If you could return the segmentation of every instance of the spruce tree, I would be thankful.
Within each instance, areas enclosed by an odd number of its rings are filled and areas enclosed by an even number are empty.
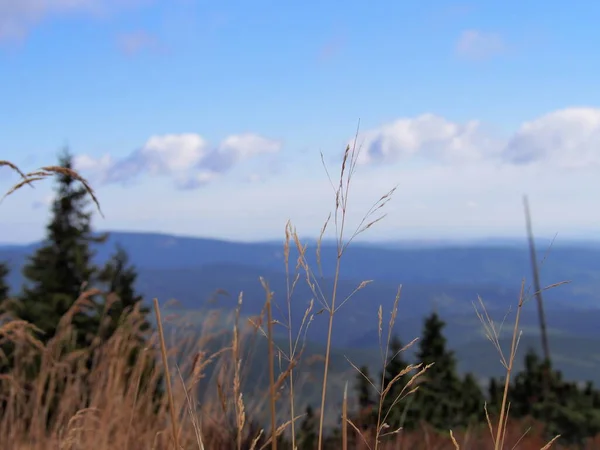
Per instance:
[[[310,405],[306,407],[306,411],[305,416],[300,426],[298,437],[298,450],[313,450],[316,448],[317,438],[317,420],[312,407]]]
[[[420,379],[419,388],[415,394],[414,405],[409,411],[410,423],[415,425],[422,421],[426,422],[438,429],[445,430],[464,425],[460,412],[462,383],[457,373],[455,354],[446,348],[446,340],[443,334],[444,323],[435,311],[425,319],[416,362],[426,365],[433,364]]]
[[[129,264],[129,258],[126,252],[121,246],[117,246],[116,250],[99,275],[99,280],[103,285],[107,296],[115,295],[114,299],[105,301],[99,314],[109,320],[104,323],[100,330],[99,337],[101,341],[107,341],[120,327],[123,331],[133,333],[128,337],[131,345],[131,339],[137,340],[131,348],[131,353],[127,355],[130,367],[140,363],[140,355],[143,348],[147,343],[147,336],[146,332],[150,330],[151,326],[147,319],[150,309],[142,305],[143,297],[135,289],[135,284],[138,274],[134,267]],[[156,361],[148,358],[143,369],[142,377],[139,381],[139,390],[143,391],[147,388],[156,365]],[[135,317],[135,330],[131,329],[132,321],[127,319],[137,307],[137,312],[141,317]],[[153,386],[155,399],[159,399],[162,392],[160,380],[158,384]]]
[[[4,263],[0,263],[0,305],[8,298],[9,294],[9,288],[8,284],[7,277],[9,273],[8,265]]]
[[[488,411],[494,414],[498,414],[501,407],[504,387],[505,378],[499,378],[491,377],[488,384],[487,395],[488,399]]]
[[[465,376],[462,382],[461,393],[462,406],[460,408],[460,413],[462,417],[462,421],[463,425],[469,425],[478,423],[485,418],[484,409],[485,398],[480,386],[477,381],[477,380],[472,374],[468,373]]]
[[[9,273],[8,264],[0,263],[0,326],[2,326],[4,319],[3,320],[4,313],[8,308],[9,287],[6,279]],[[0,344],[0,373],[5,373],[8,369],[11,361],[6,358],[10,358],[13,346],[10,343],[5,341]]]
[[[130,312],[137,306],[140,314],[145,317],[149,314],[150,310],[147,306],[142,306],[143,297],[135,291],[135,284],[138,275],[135,267],[129,264],[129,258],[127,253],[121,246],[117,245],[116,251],[100,273],[99,280],[104,285],[106,293],[113,294],[117,297],[115,302],[107,302],[103,315],[107,316],[111,318],[110,325],[103,330],[104,337],[109,337],[114,332],[116,328],[122,321],[126,313]],[[147,331],[150,327],[150,323],[146,320],[140,325],[140,331]]]
[[[582,445],[585,438],[592,437],[600,433],[600,414],[597,409],[598,405],[595,401],[599,394],[595,393],[591,384],[581,388],[574,383],[565,381],[559,371],[550,370],[548,362],[541,359],[533,350],[529,350],[525,356],[525,368],[516,375],[509,391],[509,397],[511,401],[511,414],[516,418],[530,416],[545,424],[548,439],[560,433],[562,442]]]
[[[524,417],[532,414],[535,406],[539,404],[542,399],[543,393],[543,379],[542,362],[534,350],[529,350],[525,356],[525,362],[524,369],[515,376],[509,391],[509,398],[511,402],[511,413],[516,417]]]
[[[374,407],[376,404],[373,394],[375,393],[369,373],[369,368],[366,366],[362,366],[356,376],[356,383],[355,388],[358,398],[359,411],[356,421],[359,427],[366,429],[374,423],[375,415]]]
[[[71,310],[86,288],[94,286],[97,269],[92,263],[93,253],[90,247],[92,243],[102,242],[104,237],[93,236],[91,225],[91,212],[87,210],[89,192],[71,176],[72,166],[72,155],[67,149],[59,156],[59,165],[63,170],[57,171],[56,195],[51,207],[51,217],[46,229],[46,236],[41,246],[28,260],[23,269],[25,281],[20,294],[7,305],[12,318],[22,319],[34,325],[39,332],[35,337],[44,345],[57,335],[61,321],[70,310],[72,314],[64,331],[69,331],[57,348],[64,354],[76,349],[81,349],[89,345],[99,328],[99,316],[93,313],[95,308],[89,307],[97,300],[90,295],[78,310]],[[43,394],[48,403],[46,420],[48,424],[53,420],[56,406],[63,386],[60,379],[53,386],[47,378]],[[26,374],[32,382],[38,374],[41,366],[41,354],[35,354],[32,359],[27,354]],[[20,358],[14,345],[9,345],[6,351],[7,368],[13,367],[15,358]],[[39,395],[30,390],[35,386],[27,383],[25,387],[25,395]],[[73,365],[72,370],[76,370],[77,358],[69,360]],[[84,361],[89,366],[91,357]]]
[[[104,237],[93,236],[91,225],[92,213],[86,209],[89,203],[88,192],[67,173],[57,174],[57,184],[56,195],[51,208],[51,219],[46,228],[46,237],[43,244],[28,261],[23,270],[26,283],[16,305],[16,314],[19,318],[29,321],[41,330],[43,334],[39,338],[45,343],[55,335],[60,320],[75,303],[85,288],[94,284],[94,277],[97,270],[92,263],[93,254],[89,244],[103,241]],[[97,319],[83,310],[74,315],[72,322],[76,333],[76,345],[80,347],[86,345],[98,326]],[[60,156],[59,165],[66,169],[72,169],[72,155],[66,149]]]

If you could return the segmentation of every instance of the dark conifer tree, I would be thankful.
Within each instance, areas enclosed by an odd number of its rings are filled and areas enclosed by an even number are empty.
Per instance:
[[[423,420],[439,430],[446,430],[464,425],[460,409],[462,405],[462,383],[457,373],[455,356],[453,352],[447,349],[443,329],[445,324],[435,312],[425,319],[416,362],[426,365],[433,364],[420,379],[419,388],[415,394],[414,405],[409,411],[410,424],[416,425]]]
[[[105,308],[102,312],[103,315],[110,317],[110,325],[104,328],[103,333],[105,337],[111,336],[117,326],[121,323],[126,313],[131,312],[137,307],[140,314],[145,317],[149,314],[150,310],[147,306],[142,305],[143,297],[135,291],[135,284],[138,275],[135,267],[129,264],[129,257],[125,251],[121,246],[117,246],[116,251],[104,267],[99,276],[99,279],[103,286],[106,293],[116,295],[115,301],[106,302]],[[140,326],[140,331],[146,331],[150,328],[150,324],[146,319]]]
[[[360,373],[356,373],[356,381],[355,388],[358,399],[358,416],[355,421],[358,427],[365,429],[376,423],[376,415],[375,406],[377,403],[374,397],[375,392],[369,372],[369,368],[366,366],[359,367]]]
[[[542,399],[543,389],[543,379],[542,362],[538,356],[533,350],[529,350],[525,356],[525,364],[523,370],[517,374],[514,378],[509,394],[511,405],[511,413],[516,417],[523,417],[531,415],[536,404],[539,404]]]
[[[562,442],[582,446],[585,439],[597,435],[600,431],[600,414],[597,409],[600,395],[590,383],[580,388],[576,383],[565,381],[559,371],[551,370],[547,361],[542,360],[533,350],[529,350],[525,356],[525,368],[516,375],[509,391],[509,398],[511,402],[511,415],[516,418],[532,417],[545,425],[548,439],[560,433]]]
[[[360,372],[356,376],[356,389],[358,396],[359,405],[361,409],[369,408],[374,406],[376,402],[373,397],[374,392],[373,391],[372,381],[369,372],[369,368],[366,366],[360,366]]]
[[[56,194],[51,210],[51,217],[43,244],[29,260],[23,270],[26,283],[16,305],[16,314],[19,318],[29,321],[41,330],[43,334],[39,338],[45,343],[55,335],[60,320],[75,303],[87,286],[93,286],[97,270],[92,262],[93,252],[89,244],[102,242],[105,237],[93,235],[91,227],[92,214],[88,209],[89,204],[88,191],[68,174],[58,174]],[[76,333],[76,347],[88,345],[98,328],[98,319],[84,310],[74,315],[72,323]],[[72,169],[72,156],[67,150],[60,157],[59,165],[67,169]]]
[[[7,277],[9,273],[8,265],[0,262],[0,326],[2,326],[4,314],[3,313],[8,309],[9,285],[8,287]],[[5,342],[0,345],[0,373],[5,373],[11,361],[6,361],[6,357],[9,357],[12,350],[12,346],[9,342]]]
[[[307,405],[305,416],[300,426],[298,433],[297,446],[298,444],[298,450],[313,450],[316,448],[317,440],[317,420],[312,407]]]
[[[8,298],[9,294],[9,288],[7,279],[9,272],[8,265],[4,263],[0,263],[0,305]]]
[[[497,414],[500,409],[502,401],[504,386],[505,378],[499,378],[491,377],[489,381],[488,388],[488,410],[490,413]]]
[[[108,340],[119,328],[128,335],[131,352],[128,356],[131,367],[140,362],[139,358],[142,350],[147,343],[148,335],[151,326],[147,319],[150,309],[142,304],[143,298],[135,289],[135,283],[137,279],[137,272],[133,266],[129,264],[129,258],[122,246],[117,246],[116,251],[104,267],[99,276],[99,280],[103,285],[106,301],[100,307],[98,313],[102,318],[102,324],[100,328],[99,337],[101,342]],[[139,390],[144,391],[152,380],[153,371],[156,367],[156,361],[150,357],[145,363],[142,375],[139,381]],[[157,400],[162,392],[161,383],[150,385],[153,390]],[[132,338],[138,341],[131,345]],[[131,329],[132,325],[135,325],[135,329]],[[135,311],[135,316],[130,314]]]
[[[13,318],[24,320],[30,323],[38,330],[35,337],[43,344],[47,344],[59,332],[59,326],[68,311],[72,313],[65,329],[68,333],[57,348],[64,354],[76,349],[81,349],[91,344],[99,329],[99,317],[95,312],[94,302],[98,299],[90,295],[76,309],[72,309],[86,289],[95,285],[97,270],[92,261],[93,255],[92,244],[101,242],[106,238],[92,234],[91,223],[92,213],[89,209],[89,192],[69,172],[72,168],[72,155],[66,150],[60,155],[59,166],[65,169],[56,174],[57,183],[55,197],[51,207],[51,215],[42,244],[28,260],[23,269],[25,282],[19,295],[7,304],[7,310]],[[54,415],[54,406],[58,401],[62,384],[61,379],[51,386],[50,381],[46,379],[46,389],[43,393],[48,402],[47,420],[49,424]],[[24,369],[32,382],[40,370],[41,354],[23,356],[27,362]],[[17,346],[7,344],[4,357],[8,368],[12,367],[16,359],[21,357],[16,354]],[[71,359],[71,370],[77,371],[77,359]],[[27,384],[24,390],[27,396],[34,385]],[[82,362],[89,364],[91,360]]]
[[[460,407],[460,411],[462,418],[462,424],[466,426],[478,423],[485,419],[485,412],[484,407],[485,399],[481,388],[475,377],[470,373],[465,375],[462,384],[462,394],[461,392],[462,406]]]

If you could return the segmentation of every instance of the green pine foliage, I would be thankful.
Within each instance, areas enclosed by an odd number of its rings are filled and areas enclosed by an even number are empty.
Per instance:
[[[548,362],[541,359],[534,351],[530,350],[525,356],[525,365],[524,370],[517,374],[509,389],[509,399],[511,403],[511,415],[516,418],[530,417],[545,424],[548,436],[561,435],[561,441],[573,444],[581,444],[585,438],[593,436],[600,432],[600,392],[595,389],[591,382],[582,387],[576,383],[565,381],[559,371],[554,371]]]
[[[46,228],[46,238],[43,245],[30,258],[23,270],[26,283],[14,307],[16,316],[35,325],[42,333],[38,338],[43,342],[48,342],[56,333],[61,318],[71,309],[86,287],[94,285],[97,269],[92,263],[93,254],[89,244],[101,242],[106,238],[94,236],[91,226],[91,213],[88,209],[89,204],[88,193],[83,186],[79,186],[73,178],[66,174],[59,174],[57,182],[56,196],[51,208],[51,219]],[[89,345],[99,326],[98,318],[84,310],[74,315],[72,323],[76,333],[75,346],[79,348]],[[66,150],[60,157],[60,166],[68,169],[72,169],[72,155]]]
[[[361,429],[366,429],[375,425],[377,421],[377,412],[375,408],[377,404],[375,397],[376,392],[373,386],[373,382],[370,376],[369,369],[366,365],[359,368],[359,373],[356,374],[355,389],[358,401],[358,410],[354,423]]]
[[[106,317],[110,317],[110,322],[108,326],[104,327],[102,331],[104,338],[109,337],[121,323],[125,313],[137,309],[144,317],[150,313],[150,309],[142,304],[143,297],[135,291],[135,283],[138,275],[135,268],[129,264],[129,258],[123,247],[117,246],[116,250],[112,257],[106,264],[100,273],[98,278],[105,288],[105,291],[115,297],[105,302],[102,314]],[[146,319],[140,326],[140,331],[146,331],[150,329],[150,324]]]
[[[407,425],[413,427],[422,422],[427,422],[436,429],[443,430],[453,429],[464,425],[465,421],[461,411],[463,384],[457,372],[455,354],[447,348],[443,330],[445,324],[435,311],[425,319],[421,338],[419,342],[419,349],[416,356],[418,362],[425,366],[433,364],[420,379],[419,388],[414,394],[413,405],[408,412]]]
[[[481,387],[477,380],[472,374],[468,373],[463,378],[460,398],[461,400],[460,413],[462,420],[461,424],[465,426],[474,425],[485,420],[485,414],[483,406],[485,402],[485,397]]]
[[[307,405],[304,418],[301,424],[298,432],[297,443],[298,450],[312,450],[316,448],[317,440],[317,427],[318,423],[312,407]]]
[[[503,378],[497,379],[499,378],[492,377],[489,381],[488,387],[487,398],[487,407],[489,412],[496,414],[500,411],[502,400],[504,388],[504,383],[505,379]]]
[[[8,265],[4,263],[0,263],[0,327],[5,320],[4,317],[4,313],[9,307],[9,288],[7,280],[7,277],[9,273]],[[0,345],[0,374],[5,373],[9,366],[11,357],[12,347],[11,343],[4,341]]]
[[[4,263],[0,263],[0,305],[8,298],[9,294],[9,287],[7,281],[7,277],[9,273],[8,265]]]

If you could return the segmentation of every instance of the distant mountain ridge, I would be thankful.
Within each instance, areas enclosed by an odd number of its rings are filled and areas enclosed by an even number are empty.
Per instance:
[[[368,288],[358,293],[354,307],[365,299],[378,298],[377,302],[392,302],[399,285],[403,284],[412,312],[419,315],[435,306],[460,313],[471,308],[471,302],[480,295],[493,306],[504,308],[514,303],[521,280],[530,278],[529,254],[526,247],[472,246],[409,248],[385,248],[361,243],[349,247],[342,262],[341,273],[344,288],[350,292],[363,280],[374,280]],[[139,288],[148,296],[175,297],[189,306],[206,298],[207,288],[197,286],[200,281],[212,290],[219,288],[231,291],[234,296],[241,289],[249,295],[261,296],[258,276],[264,276],[281,293],[285,291],[283,242],[248,243],[202,238],[184,237],[155,233],[109,232],[108,243],[98,246],[97,262],[102,263],[109,258],[117,244],[123,246],[140,273]],[[541,276],[544,286],[570,279],[571,284],[544,293],[549,308],[600,308],[597,293],[600,289],[600,248],[575,246],[555,246],[541,265]],[[0,260],[8,261],[12,269],[10,285],[17,290],[22,282],[19,272],[27,257],[40,243],[21,246],[0,247]],[[324,285],[331,285],[337,252],[334,242],[324,242],[321,252]],[[317,271],[314,242],[307,250],[308,261]],[[290,265],[293,271],[298,254],[293,246],[290,251]],[[539,249],[539,260],[544,258],[547,250]],[[299,296],[310,298],[310,292],[299,292]]]
[[[477,246],[408,247],[394,248],[359,243],[349,247],[342,262],[342,279],[356,283],[366,279],[374,280],[373,285],[386,285],[395,291],[398,285],[410,286],[419,285],[458,287],[489,295],[492,288],[499,295],[504,296],[518,288],[522,279],[530,279],[529,253],[526,247]],[[107,261],[117,244],[123,246],[143,279],[145,273],[180,271],[188,272],[212,266],[214,270],[232,270],[231,275],[239,272],[241,278],[260,274],[278,277],[284,272],[283,242],[247,243],[202,238],[182,237],[156,233],[110,232],[108,242],[98,247],[97,263]],[[600,307],[596,293],[600,287],[600,249],[593,246],[556,246],[548,251],[538,246],[542,283],[546,285],[564,281],[572,281],[570,285],[545,293],[550,308],[560,305],[577,308]],[[17,289],[21,282],[19,271],[28,256],[38,247],[39,242],[22,246],[0,246],[0,260],[7,261],[13,270],[10,284]],[[333,242],[324,242],[321,252],[324,279],[333,278],[337,250]],[[315,243],[308,246],[307,256],[312,267],[316,270]],[[297,250],[292,246],[290,253],[290,267],[296,266]]]
[[[342,262],[339,289],[340,299],[350,294],[363,280],[374,280],[366,288],[355,294],[348,304],[339,310],[334,327],[334,345],[339,348],[353,348],[367,353],[378,344],[377,309],[382,304],[386,323],[400,284],[402,286],[396,330],[405,342],[419,335],[422,318],[435,308],[448,323],[447,334],[449,342],[463,357],[471,350],[480,355],[479,347],[487,345],[472,305],[481,296],[497,322],[501,321],[508,310],[515,307],[522,278],[530,279],[529,254],[526,246],[479,245],[399,246],[358,243],[349,247]],[[206,306],[231,310],[236,306],[239,293],[243,291],[243,312],[247,315],[260,314],[266,297],[258,277],[267,280],[279,307],[286,308],[287,286],[282,242],[244,243],[212,239],[173,236],[168,234],[111,232],[107,243],[100,246],[96,258],[98,263],[106,262],[118,244],[124,247],[139,272],[137,287],[149,301],[155,296],[162,302],[175,297],[187,311],[200,310]],[[550,332],[555,342],[582,342],[592,348],[600,337],[600,247],[564,244],[553,246],[545,260],[546,247],[538,247],[544,286],[569,279],[572,283],[544,293]],[[23,281],[20,270],[26,259],[40,244],[0,246],[0,261],[7,261],[12,269],[8,282],[16,293]],[[334,242],[324,242],[322,247],[323,277],[320,282],[326,296],[330,295],[333,279],[336,250]],[[291,302],[296,330],[313,295],[301,275]],[[536,340],[537,318],[534,302],[526,304],[522,319],[525,338]],[[317,345],[322,345],[327,333],[326,314],[316,316],[308,335]],[[307,258],[316,272],[315,241],[308,244]],[[298,253],[293,247],[290,252],[290,268],[293,274]],[[489,356],[494,363],[497,359],[490,347]],[[316,300],[313,313],[323,308]],[[227,291],[228,295],[214,295],[217,290]],[[578,353],[586,353],[586,348],[579,348]],[[567,355],[561,355],[563,361],[567,361]],[[581,369],[582,376],[589,373]]]

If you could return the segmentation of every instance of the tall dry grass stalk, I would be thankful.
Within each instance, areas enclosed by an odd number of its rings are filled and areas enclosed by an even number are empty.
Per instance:
[[[369,442],[369,437],[362,433],[358,426],[351,420],[347,418],[345,420],[353,429],[369,450],[382,448],[382,438],[397,437],[399,443],[401,438],[399,434],[403,427],[391,431],[386,421],[393,409],[401,406],[400,402],[404,400],[410,395],[417,391],[419,379],[432,365],[422,366],[423,364],[409,365],[398,373],[386,384],[385,375],[387,366],[398,354],[406,351],[417,342],[418,338],[414,339],[395,354],[390,356],[390,346],[393,335],[393,331],[397,316],[401,292],[401,286],[397,292],[387,325],[387,336],[384,343],[383,338],[383,309],[381,305],[378,310],[378,333],[382,363],[380,383],[377,387],[367,375],[360,370],[353,362],[348,360],[351,365],[370,385],[378,395],[377,421],[373,441]],[[383,410],[386,400],[397,384],[405,378],[409,378],[396,395],[387,410]]]
[[[334,192],[334,211],[325,222],[318,240],[316,250],[317,264],[321,274],[321,248],[324,235],[333,217],[337,247],[332,292],[330,298],[325,295],[317,277],[305,258],[306,246],[297,245],[300,256],[298,262],[305,272],[307,283],[316,299],[328,315],[328,325],[320,408],[318,438],[318,450],[322,450],[324,439],[324,423],[332,342],[334,318],[337,311],[349,301],[354,294],[368,285],[370,281],[362,281],[353,293],[342,299],[338,299],[338,285],[340,280],[342,259],[347,248],[354,239],[384,218],[385,214],[378,215],[382,209],[392,198],[395,188],[379,198],[367,212],[361,221],[351,234],[347,235],[349,199],[352,183],[361,149],[357,144],[358,134],[358,129],[352,145],[347,145],[343,157],[338,181],[334,184],[328,172],[322,152],[321,158]]]
[[[486,338],[490,341],[499,355],[501,363],[506,373],[500,410],[495,432],[494,431],[494,426],[485,406],[486,419],[495,450],[501,450],[505,448],[510,404],[508,400],[511,378],[513,373],[514,363],[516,357],[521,334],[519,327],[522,308],[528,297],[525,290],[525,281],[523,280],[521,284],[512,333],[510,353],[506,355],[500,344],[500,335],[506,316],[498,329],[489,315],[482,299],[478,298],[479,304],[479,308],[475,303],[473,304],[476,314],[483,326]],[[548,450],[560,436],[556,436],[551,440],[545,444],[542,450]],[[561,282],[552,285],[545,288],[545,290],[555,288],[568,282]]]
[[[174,402],[172,388],[166,345],[158,300],[155,297],[153,304],[155,312],[158,331],[158,335],[160,342],[162,360],[165,371],[166,384],[168,397],[169,407],[171,417],[172,437],[176,449],[180,449],[178,427]]]
[[[0,378],[0,441],[3,449],[13,450],[71,449],[92,448],[101,450],[116,449],[146,449],[169,450],[176,448],[223,449],[227,448],[262,449],[272,444],[273,438],[262,439],[263,431],[255,426],[248,427],[242,393],[241,354],[246,349],[239,343],[247,337],[235,336],[229,345],[223,345],[217,334],[189,337],[186,332],[175,336],[176,342],[168,346],[166,330],[162,327],[152,336],[141,330],[144,318],[138,309],[132,310],[109,340],[77,352],[68,351],[68,346],[73,337],[72,317],[85,306],[85,294],[65,317],[56,336],[45,345],[34,337],[35,328],[26,322],[3,316],[0,331],[0,344],[4,349],[7,344],[14,345],[15,363]],[[143,335],[149,343],[131,365],[128,357]],[[173,383],[173,389],[169,389],[168,373],[176,369],[181,383]],[[32,380],[29,369],[36,360],[41,361],[40,369]],[[272,435],[278,437],[290,423],[284,421]],[[167,388],[167,394],[156,398],[153,393],[160,387]],[[154,366],[148,374],[148,364],[162,359],[164,364]],[[282,381],[276,380],[271,388],[270,394],[279,389]],[[262,408],[250,409],[250,417],[260,415]],[[231,412],[237,429],[229,431]],[[201,382],[207,384],[202,395],[197,388]],[[248,330],[239,330],[240,334],[248,335]],[[268,393],[254,397],[270,397]]]
[[[81,183],[87,191],[97,208],[100,215],[103,215],[99,202],[89,182],[76,171],[74,170],[59,166],[45,166],[32,172],[25,173],[14,164],[5,160],[0,160],[0,167],[7,167],[19,174],[21,181],[14,185],[2,198],[0,202],[26,185],[33,187],[35,182],[51,178],[57,175],[66,175]]]

